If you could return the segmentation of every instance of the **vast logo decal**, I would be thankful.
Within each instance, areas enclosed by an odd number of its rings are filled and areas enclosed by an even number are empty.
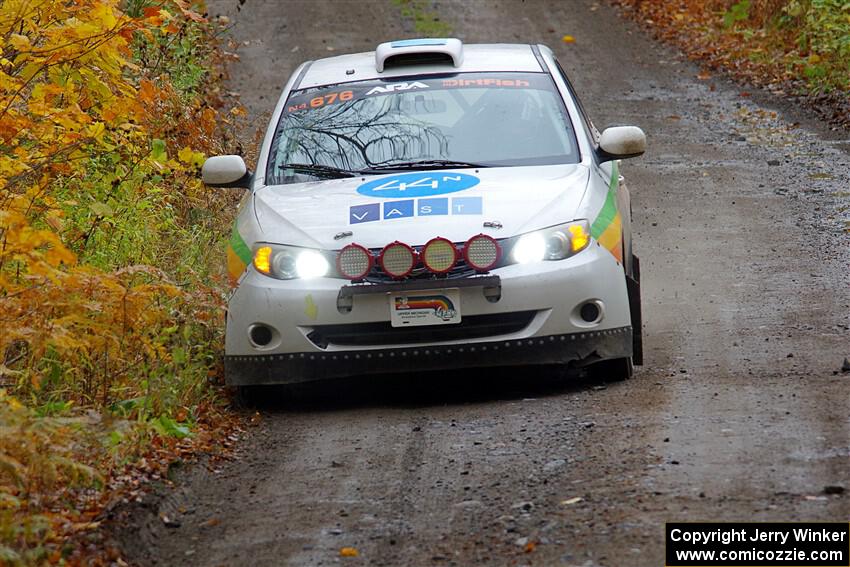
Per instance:
[[[447,194],[465,190],[475,186],[480,183],[480,179],[471,175],[459,173],[435,173],[410,173],[384,177],[366,183],[357,187],[357,192],[363,195],[372,197],[391,198],[426,197]]]
[[[352,224],[375,221],[380,219],[380,204],[378,203],[369,204],[350,207],[350,214],[349,223]]]
[[[460,215],[483,215],[483,202],[482,197],[434,198],[408,199],[351,206],[349,212],[349,224],[356,224],[381,220],[390,220],[399,218],[431,216]]]

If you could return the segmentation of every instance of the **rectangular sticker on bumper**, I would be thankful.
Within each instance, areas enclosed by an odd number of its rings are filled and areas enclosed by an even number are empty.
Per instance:
[[[391,322],[392,327],[456,324],[461,322],[460,295],[459,289],[453,289],[389,294]]]

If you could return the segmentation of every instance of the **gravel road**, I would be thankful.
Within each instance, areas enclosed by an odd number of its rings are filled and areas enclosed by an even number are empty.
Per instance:
[[[504,565],[663,566],[663,522],[710,520],[849,520],[850,511],[850,375],[838,371],[850,351],[850,141],[773,103],[764,95],[742,96],[741,89],[719,78],[698,79],[699,68],[649,39],[606,3],[589,1],[438,1],[440,17],[466,42],[542,42],[554,48],[598,126],[621,123],[641,125],[649,136],[649,153],[622,166],[632,192],[636,253],[642,258],[646,362],[631,381],[603,384],[569,380],[531,370],[363,378],[334,385],[323,394],[262,411],[261,423],[244,438],[235,460],[215,468],[198,466],[182,475],[176,487],[151,496],[146,506],[129,509],[116,533],[129,559],[141,565]],[[303,60],[374,48],[381,41],[417,35],[392,2],[245,0],[208,0],[211,13],[230,16],[241,59],[231,67],[231,84],[261,129],[289,73]],[[167,528],[156,514],[165,511],[181,525]],[[342,547],[356,547],[358,558],[339,557]],[[825,495],[825,486],[846,487],[844,495]],[[574,35],[576,43],[561,43],[564,34]]]

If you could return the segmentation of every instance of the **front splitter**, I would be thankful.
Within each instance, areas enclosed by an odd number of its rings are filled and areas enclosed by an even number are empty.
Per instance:
[[[463,344],[414,346],[410,347],[366,350],[225,356],[225,381],[231,385],[287,384],[358,375],[454,369],[461,368],[558,364],[571,364],[581,366],[601,360],[632,356],[632,328],[628,326],[613,329],[518,339]]]

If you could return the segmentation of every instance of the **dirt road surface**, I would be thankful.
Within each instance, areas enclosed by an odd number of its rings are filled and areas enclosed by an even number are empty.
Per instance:
[[[577,381],[556,383],[533,370],[364,378],[335,385],[327,395],[264,410],[260,424],[245,437],[234,462],[189,470],[178,482],[126,513],[116,533],[129,559],[142,565],[505,565],[662,566],[664,521],[733,520],[849,520],[850,495],[825,495],[824,486],[850,487],[850,375],[837,372],[850,352],[850,143],[788,112],[719,79],[698,80],[699,69],[619,18],[607,3],[589,1],[439,1],[436,5],[443,20],[466,42],[542,42],[554,48],[598,126],[636,123],[648,133],[649,153],[622,165],[633,195],[636,253],[642,258],[646,363],[631,381],[604,385]],[[241,60],[233,66],[231,83],[261,128],[290,72],[303,60],[372,49],[381,41],[417,35],[392,2],[262,1],[208,0],[211,13],[230,16]],[[339,557],[342,547],[356,547],[358,558]],[[164,526],[160,511],[179,521],[180,527]],[[576,43],[561,43],[563,34],[574,35]]]

